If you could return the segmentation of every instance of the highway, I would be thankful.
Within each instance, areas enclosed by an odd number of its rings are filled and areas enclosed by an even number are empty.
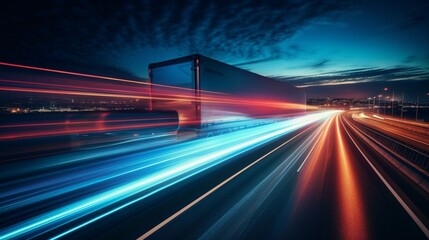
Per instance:
[[[55,155],[1,162],[3,172],[0,187],[0,214],[2,218],[0,229],[0,239],[37,237],[42,238],[87,239],[197,239],[427,239],[429,235],[428,141],[426,126],[392,120],[362,112],[347,112],[331,111],[310,114],[278,122],[210,137],[191,139],[179,139],[168,131],[156,135],[140,136],[141,140],[95,147],[82,150],[59,152]]]

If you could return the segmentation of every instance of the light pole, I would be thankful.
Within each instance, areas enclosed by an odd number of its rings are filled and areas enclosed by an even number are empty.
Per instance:
[[[394,97],[394,90],[393,93],[393,97],[391,103],[392,101],[392,117],[393,115],[393,111]],[[386,102],[388,97],[386,98],[385,99],[384,114],[385,116],[386,112]],[[382,90],[386,91],[389,91],[389,88],[386,87]]]
[[[376,96],[374,96],[373,99],[373,112],[375,112],[375,106]]]
[[[371,105],[370,100],[371,102],[371,98],[368,98],[368,112],[369,110]]]

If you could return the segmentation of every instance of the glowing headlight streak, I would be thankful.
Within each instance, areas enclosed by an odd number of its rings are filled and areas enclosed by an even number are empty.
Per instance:
[[[25,204],[40,201],[73,191],[128,174],[159,165],[167,164],[169,162],[201,153],[208,152],[226,145],[234,144],[237,140],[232,138],[226,141],[214,141],[201,143],[194,147],[188,144],[188,147],[180,149],[174,148],[165,148],[161,150],[146,152],[145,155],[154,156],[147,159],[136,161],[115,161],[115,163],[103,162],[101,166],[107,169],[100,172],[100,166],[87,168],[84,172],[62,172],[60,177],[55,178],[51,175],[47,176],[46,180],[38,179],[38,184],[21,188],[14,188],[13,190],[0,195],[1,196],[10,196],[11,200],[1,202],[0,210],[12,210]],[[12,197],[16,195],[20,198],[26,198],[26,202],[17,202]],[[136,156],[128,156],[128,158],[136,158],[141,156],[141,153]]]
[[[375,118],[377,118],[383,120],[386,119],[377,115],[371,115]]]
[[[123,123],[139,121],[147,121],[168,120],[174,120],[174,118],[135,118],[131,119],[111,120],[100,120],[82,121],[52,122],[44,122],[38,123],[32,124],[34,123],[22,124],[14,124],[4,125],[0,126],[0,129],[9,128],[30,128],[46,126],[58,126],[69,125],[67,126],[74,125],[72,126],[77,125],[96,124],[100,123],[104,124],[111,123]]]
[[[337,115],[335,120],[336,124],[335,126],[336,130],[336,137],[338,144],[338,150],[339,170],[338,168],[339,176],[338,183],[340,199],[341,230],[342,238],[347,239],[366,239],[368,238],[365,218],[363,210],[361,195],[351,163],[350,156],[346,150],[342,134],[340,130],[339,120],[339,116]]]
[[[164,147],[163,149],[151,151],[144,153],[147,157],[143,160],[135,161],[124,161],[123,157],[113,163],[103,161],[101,166],[108,170],[99,171],[100,166],[86,168],[84,172],[70,173],[62,172],[60,177],[56,178],[51,175],[47,176],[45,180],[41,179],[37,179],[38,184],[21,188],[15,188],[11,191],[0,195],[1,196],[12,196],[18,194],[22,194],[28,192],[30,196],[37,192],[42,193],[37,195],[36,199],[40,199],[44,197],[50,197],[64,193],[68,190],[71,191],[76,189],[76,185],[68,187],[63,185],[69,185],[69,183],[79,181],[81,188],[88,185],[126,174],[157,165],[163,164],[181,158],[187,157],[192,154],[208,152],[226,145],[235,144],[239,139],[245,140],[250,137],[257,137],[261,132],[250,131],[249,133],[239,137],[219,140],[213,139],[209,141],[200,140],[199,144],[191,143],[184,143],[180,146]],[[58,192],[50,191],[46,194],[44,189],[53,189],[57,188],[61,186]],[[86,160],[89,157],[101,157],[92,153],[84,155]],[[143,154],[128,155],[127,158],[139,158]],[[0,209],[4,209],[10,207],[7,203],[3,202]],[[106,153],[116,154],[119,152],[110,150]],[[85,184],[81,183],[86,179],[92,180]],[[19,204],[12,200],[12,206]],[[63,163],[56,162],[56,166]],[[105,157],[106,152],[103,151]],[[119,148],[122,150],[125,148]],[[119,172],[117,175],[115,172]],[[27,199],[27,202],[31,199]]]
[[[123,83],[128,83],[144,85],[149,85],[158,86],[169,89],[176,89],[187,90],[189,89],[179,87],[164,85],[155,84],[151,84],[147,82],[143,82],[138,80],[134,80],[104,76],[96,75],[92,74],[88,74],[76,72],[61,70],[48,68],[38,67],[26,65],[3,62],[0,62],[0,65],[3,66],[18,68],[47,72],[55,73],[74,76],[92,78],[107,80],[111,81],[115,81]],[[212,91],[202,91],[205,92],[210,92]],[[222,93],[217,93],[220,94]]]
[[[154,171],[144,176],[135,176],[127,182],[123,182],[120,186],[116,186],[103,192],[98,192],[94,195],[76,200],[75,202],[16,224],[1,231],[0,239],[29,236],[34,236],[50,230],[106,207],[132,196],[143,193],[147,196],[175,183],[185,179],[251,149],[252,149],[283,135],[319,120],[330,116],[333,112],[325,112],[313,114],[282,122],[218,136],[210,138],[204,141],[198,140],[182,145],[183,149],[174,149],[186,151],[189,147],[198,149],[200,145],[209,144],[215,142],[220,143],[224,142],[224,145],[220,144],[215,148],[203,154],[199,151],[187,154],[185,159],[177,158],[175,162],[170,161],[164,166],[157,165]],[[73,231],[113,212],[112,211],[96,216],[73,229]],[[133,156],[133,162],[138,158],[142,158],[142,155]],[[129,199],[128,203],[134,203],[133,199]],[[139,198],[140,201],[145,198]]]
[[[152,128],[158,127],[173,126],[177,126],[177,123],[173,122],[165,122],[163,123],[152,123],[130,124],[119,126],[106,126],[95,128],[92,126],[87,126],[77,127],[69,129],[55,130],[47,130],[41,131],[35,130],[27,132],[19,133],[14,133],[10,134],[0,135],[0,140],[11,140],[41,137],[56,136],[66,135],[73,134],[85,134],[101,132],[110,131],[115,131],[132,129],[133,130]]]
[[[299,168],[300,176],[298,183],[297,182],[296,198],[293,209],[299,209],[299,205],[304,204],[307,198],[312,198],[311,194],[315,193],[314,188],[322,189],[322,187],[318,185],[313,188],[312,183],[317,183],[324,184],[320,181],[316,181],[317,175],[322,168],[318,159],[321,156],[327,156],[323,151],[327,149],[329,143],[327,139],[330,132],[331,126],[334,119],[334,115],[326,121],[323,124],[314,134],[313,137],[314,139],[308,143],[311,148],[309,152]],[[305,166],[305,169],[302,167]]]
[[[195,102],[219,104],[225,104],[235,106],[244,106],[267,107],[278,109],[316,109],[314,107],[303,104],[290,103],[279,101],[249,98],[240,98],[232,96],[228,96],[224,95],[220,96],[216,93],[207,93],[206,96],[195,98],[194,94],[191,89],[185,89],[180,92],[176,91],[165,91],[156,94],[152,93],[150,97],[148,89],[134,89],[136,88],[131,86],[125,87],[121,86],[105,87],[90,87],[85,84],[78,85],[78,86],[70,84],[52,84],[36,83],[28,81],[18,81],[2,79],[1,78],[0,83],[6,83],[6,86],[0,86],[0,91],[23,92],[32,93],[64,95],[91,97],[100,97],[133,99],[150,100],[158,100],[178,102]],[[8,86],[12,83],[17,85]]]
[[[266,116],[268,112],[272,113],[279,112],[296,111],[316,108],[303,104],[299,104],[273,99],[268,96],[260,98],[250,97],[239,97],[217,92],[202,90],[197,90],[200,94],[197,98],[195,94],[195,89],[190,89],[165,85],[153,84],[147,82],[89,74],[67,71],[47,68],[23,65],[4,62],[0,62],[0,66],[33,70],[43,72],[52,73],[52,76],[41,76],[36,74],[26,75],[22,75],[18,78],[23,78],[28,80],[16,79],[0,79],[0,91],[35,93],[35,94],[64,95],[73,96],[79,99],[95,98],[112,99],[125,99],[125,101],[129,99],[141,100],[141,102],[148,101],[150,106],[153,106],[153,101],[162,102],[167,104],[165,109],[172,110],[170,109],[185,111],[179,106],[191,104],[205,104],[204,108],[211,108],[207,104],[211,105],[212,108],[228,108],[238,112],[244,112],[251,117],[257,117]],[[180,119],[180,126],[190,125],[192,123],[187,123]],[[191,120],[196,120],[193,118],[185,117]],[[87,80],[91,77],[91,81]]]
[[[246,194],[207,230],[200,238],[205,239],[209,238],[214,239],[219,238],[232,239],[242,237],[242,230],[250,227],[250,222],[254,219],[259,209],[261,209],[265,202],[271,198],[273,193],[277,190],[278,186],[284,179],[287,174],[293,171],[296,164],[301,160],[303,155],[315,144],[317,137],[324,128],[326,122],[330,119],[325,119],[323,124],[307,138],[304,141],[299,147],[294,149],[292,153],[288,154],[279,165]]]

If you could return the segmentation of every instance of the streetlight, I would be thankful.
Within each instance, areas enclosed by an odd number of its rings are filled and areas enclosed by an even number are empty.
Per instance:
[[[372,98],[370,96],[368,99],[368,111],[370,109],[371,103],[370,102]]]
[[[378,99],[379,101],[377,113],[381,112],[380,111],[380,104],[382,95],[380,95],[382,94],[378,95]]]
[[[394,113],[394,100],[395,96],[394,94],[394,90],[392,90],[392,98],[391,100],[392,108],[391,114],[393,117]],[[386,87],[382,90],[387,91],[390,89]],[[385,113],[385,110],[384,111]]]

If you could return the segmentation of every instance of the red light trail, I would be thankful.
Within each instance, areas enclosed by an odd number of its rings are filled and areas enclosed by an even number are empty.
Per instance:
[[[268,96],[264,98],[233,96],[215,92],[205,91],[199,91],[196,97],[195,90],[190,89],[153,84],[125,79],[102,76],[45,68],[0,62],[0,65],[5,66],[51,73],[56,73],[79,77],[84,77],[102,80],[107,80],[110,82],[104,82],[84,80],[80,79],[60,78],[53,76],[24,75],[19,77],[21,79],[0,79],[0,91],[28,93],[50,95],[61,95],[81,97],[92,97],[103,98],[103,102],[112,99],[124,99],[145,100],[151,103],[154,101],[161,101],[164,107],[170,109],[175,109],[179,113],[181,125],[196,121],[194,110],[189,104],[195,104],[195,106],[202,104],[206,104],[205,109],[209,106],[227,111],[231,113],[242,113],[244,108],[246,117],[258,118],[270,116],[274,113],[290,110],[301,110],[309,108],[304,104],[298,104],[279,101],[272,99]],[[216,117],[216,113],[214,113],[213,117]]]

